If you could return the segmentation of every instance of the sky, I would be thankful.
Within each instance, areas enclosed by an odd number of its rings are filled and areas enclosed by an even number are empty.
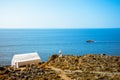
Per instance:
[[[0,28],[120,28],[120,0],[0,0]]]

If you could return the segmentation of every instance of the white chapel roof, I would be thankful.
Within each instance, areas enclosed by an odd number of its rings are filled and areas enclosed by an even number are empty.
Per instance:
[[[21,62],[33,60],[40,59],[40,58],[37,52],[35,52],[33,53],[20,54],[16,54],[13,56],[13,60],[16,62]]]

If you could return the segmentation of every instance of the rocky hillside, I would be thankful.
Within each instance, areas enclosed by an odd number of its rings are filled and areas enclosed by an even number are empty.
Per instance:
[[[28,66],[20,68],[15,70],[12,68],[8,66],[4,67],[0,67],[0,80],[53,80],[51,79],[56,80],[61,80],[59,75],[54,71],[48,68],[39,67],[39,65],[30,65],[32,66]]]
[[[78,56],[69,55],[65,55],[61,57],[60,57],[57,55],[52,55],[47,62],[38,64],[36,65],[27,65],[23,67],[16,69],[11,68],[13,67],[8,66],[0,67],[0,80],[120,80],[120,56],[107,56],[104,54],[97,55],[93,54],[86,54],[88,55]]]
[[[55,59],[50,61],[48,65],[51,66],[52,66],[63,69],[76,70],[80,70],[88,72],[91,71],[100,71],[115,72],[120,72],[120,56],[107,56],[103,54],[98,55],[92,54],[86,54],[88,55],[79,56],[75,56],[67,55],[60,57],[55,58]]]
[[[61,69],[65,71],[67,76],[71,78],[73,80],[120,80],[120,56],[107,56],[104,54],[97,55],[93,54],[89,54],[81,56],[66,55],[61,57],[57,57],[54,55],[50,57],[49,61],[48,66],[53,66],[57,68]]]

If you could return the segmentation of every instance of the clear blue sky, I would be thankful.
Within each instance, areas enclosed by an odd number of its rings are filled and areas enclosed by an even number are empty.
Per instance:
[[[120,0],[0,0],[0,28],[110,28],[115,27],[120,28]]]

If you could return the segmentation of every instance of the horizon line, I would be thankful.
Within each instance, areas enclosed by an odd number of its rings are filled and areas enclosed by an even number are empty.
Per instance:
[[[114,28],[120,28],[120,27],[111,27],[107,28],[109,27],[104,27],[100,28],[99,26],[99,28],[95,28],[91,27],[92,28],[0,28],[1,29],[114,29],[112,28],[116,29]]]

